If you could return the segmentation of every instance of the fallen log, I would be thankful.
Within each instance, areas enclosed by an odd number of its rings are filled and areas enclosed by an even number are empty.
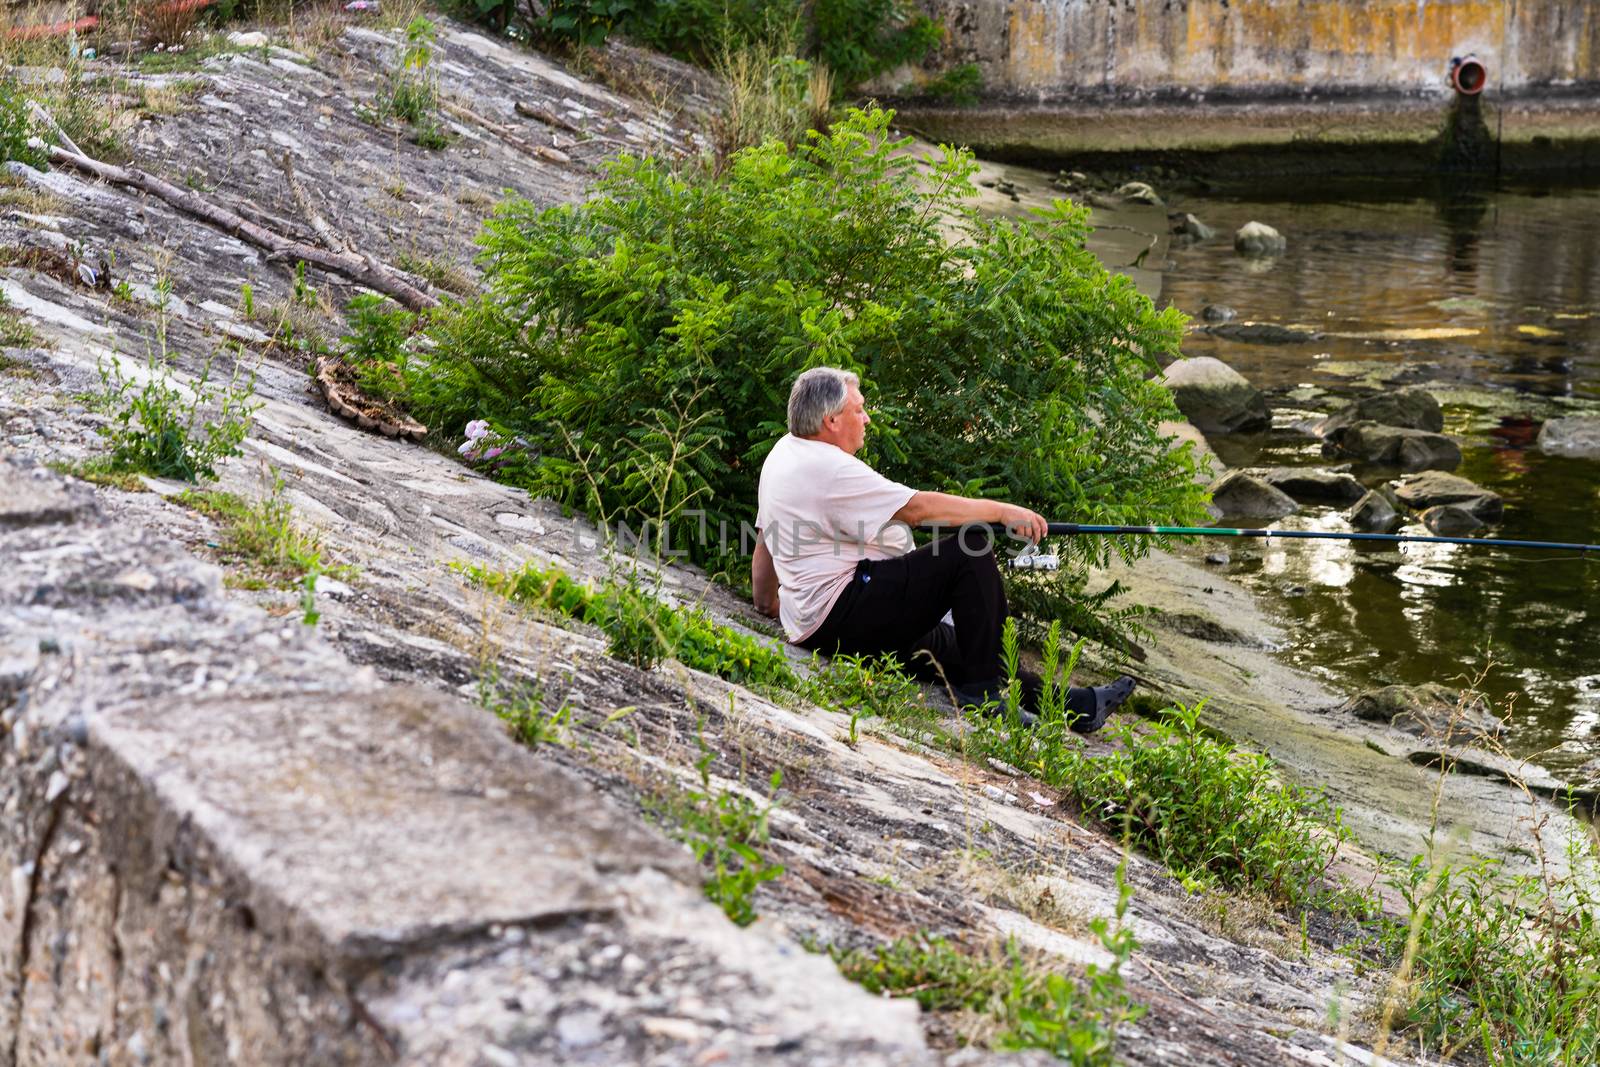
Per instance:
[[[91,176],[114,185],[135,189],[158,198],[175,209],[270,253],[270,257],[287,261],[298,260],[391,297],[411,310],[424,311],[437,307],[440,301],[407,283],[376,262],[350,253],[334,252],[292,240],[248,220],[236,212],[210,202],[192,190],[186,190],[160,178],[131,167],[119,167],[51,145],[48,156],[50,163]]]
[[[568,154],[557,149],[531,143],[522,138],[513,129],[494,121],[464,106],[449,100],[441,100],[440,105],[446,112],[483,128],[518,150],[553,163],[569,164],[573,161]]]

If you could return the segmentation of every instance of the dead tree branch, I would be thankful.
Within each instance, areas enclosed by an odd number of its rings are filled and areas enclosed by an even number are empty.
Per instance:
[[[411,310],[422,311],[438,306],[439,301],[401,279],[383,265],[347,252],[334,252],[292,240],[248,220],[233,211],[210,202],[197,193],[131,167],[118,167],[55,146],[49,149],[49,162],[94,177],[111,184],[135,189],[158,198],[175,209],[268,252],[272,258],[301,261],[392,297]]]

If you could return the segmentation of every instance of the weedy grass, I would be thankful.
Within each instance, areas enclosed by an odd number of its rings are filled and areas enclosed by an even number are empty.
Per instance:
[[[307,576],[355,577],[354,567],[328,562],[320,536],[295,520],[291,503],[284,495],[285,481],[276,471],[271,472],[271,488],[266,496],[251,501],[229,492],[188,490],[173,499],[217,520],[222,527],[221,552],[244,566],[249,576],[279,588],[291,588],[302,583]]]
[[[675,658],[687,666],[766,692],[794,689],[798,683],[783,653],[767,642],[713,622],[702,608],[674,608],[639,586],[637,576],[613,576],[594,588],[575,581],[562,571],[530,565],[508,574],[470,565],[461,569],[467,580],[522,603],[593,624],[608,636],[608,654],[642,669],[650,669],[666,658]]]
[[[373,124],[381,124],[391,118],[400,119],[411,127],[413,141],[421,147],[438,150],[447,146],[450,139],[438,117],[438,96],[437,79],[430,69],[436,46],[437,32],[434,22],[419,14],[405,25],[405,42],[383,88],[361,115]]]
[[[93,483],[129,492],[142,492],[146,490],[146,486],[137,473],[112,469],[105,457],[95,457],[84,460],[74,461],[57,460],[48,462],[47,466],[56,472]]]
[[[541,681],[524,679],[510,680],[503,678],[498,668],[490,667],[481,674],[478,687],[478,702],[505,723],[512,737],[520,743],[530,748],[552,743],[566,748],[571,746],[574,708],[568,699],[555,704]]]
[[[870,950],[829,950],[844,976],[883,996],[914,998],[926,1012],[951,1014],[961,1038],[1001,1050],[1043,1049],[1078,1067],[1110,1067],[1113,1063],[1118,1027],[1139,1020],[1145,1009],[1130,998],[1121,973],[1138,945],[1125,920],[1132,892],[1119,865],[1114,922],[1099,918],[1089,924],[1112,958],[1109,966],[1088,965],[1081,981],[1045,968],[1043,962],[1026,958],[1011,941],[998,950],[971,952],[945,939],[922,932]]]

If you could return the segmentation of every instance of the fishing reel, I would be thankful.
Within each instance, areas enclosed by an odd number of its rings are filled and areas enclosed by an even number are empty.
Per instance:
[[[1059,569],[1059,556],[1054,553],[1041,553],[1039,543],[1030,543],[1016,555],[1012,557],[1010,563],[1013,568],[1020,569],[1046,571],[1055,571]]]

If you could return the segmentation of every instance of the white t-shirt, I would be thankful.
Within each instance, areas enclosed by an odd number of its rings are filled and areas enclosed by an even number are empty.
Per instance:
[[[786,435],[776,443],[764,463],[759,482],[757,527],[773,558],[780,585],[780,618],[791,643],[805,639],[822,624],[862,559],[889,559],[909,552],[915,546],[909,529],[892,518],[917,491],[883,477],[862,461],[831,444]]]

